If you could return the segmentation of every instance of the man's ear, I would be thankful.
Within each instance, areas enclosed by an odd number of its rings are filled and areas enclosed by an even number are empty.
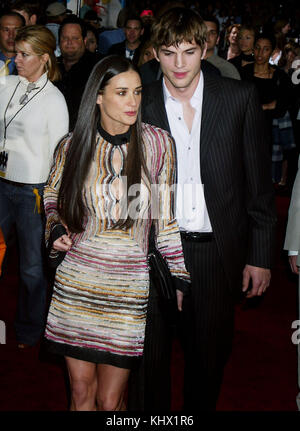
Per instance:
[[[30,25],[36,25],[37,21],[37,16],[38,15],[34,14],[30,16],[29,21]]]
[[[206,54],[207,48],[207,44],[206,41],[204,47],[202,51],[201,60],[204,59],[204,58]]]
[[[141,37],[144,33],[144,28],[142,28],[141,31]]]
[[[159,62],[160,62],[157,52],[155,48],[152,48],[155,59]]]

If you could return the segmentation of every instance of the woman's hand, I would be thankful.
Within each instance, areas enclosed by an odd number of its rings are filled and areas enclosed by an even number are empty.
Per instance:
[[[66,252],[69,251],[72,245],[72,241],[69,237],[70,234],[64,234],[56,240],[55,240],[53,244],[53,248],[58,251],[62,251]]]

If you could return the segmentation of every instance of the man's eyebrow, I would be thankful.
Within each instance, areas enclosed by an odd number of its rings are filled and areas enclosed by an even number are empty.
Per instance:
[[[192,47],[184,49],[182,52],[193,50],[197,48],[197,46],[192,46]],[[161,51],[171,52],[175,52],[168,48],[161,48]]]

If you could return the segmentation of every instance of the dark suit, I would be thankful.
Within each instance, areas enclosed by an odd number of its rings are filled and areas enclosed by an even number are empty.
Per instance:
[[[108,55],[119,55],[125,57],[126,55],[126,40],[123,41],[123,42],[115,44],[111,46],[108,52]],[[134,50],[134,54],[133,57],[132,62],[137,65],[139,60],[140,55],[140,51],[141,45],[139,47]]]
[[[85,86],[96,63],[102,58],[100,55],[92,53],[86,50],[82,57],[68,71],[65,69],[62,55],[58,59],[58,63],[61,74],[61,79],[54,83],[64,95],[68,107],[69,115],[69,130],[72,132],[75,126],[80,105]]]
[[[190,243],[182,240],[187,269],[191,274],[192,281],[191,294],[184,298],[183,311],[180,316],[185,356],[185,380],[184,397],[185,409],[210,410],[215,408],[225,364],[229,356],[233,336],[234,302],[242,287],[242,272],[245,264],[267,268],[271,268],[274,239],[274,228],[276,220],[270,162],[267,147],[264,118],[254,86],[235,80],[217,77],[204,72],[204,84],[200,146],[200,157],[201,175],[206,203],[214,235],[213,241],[206,243]],[[150,292],[149,310],[146,332],[146,343],[142,369],[132,373],[129,395],[129,409],[166,409],[170,407],[170,387],[168,367],[171,353],[170,344],[170,332],[156,310],[155,293]],[[162,81],[157,81],[144,89],[142,104],[143,121],[170,131],[163,98]],[[142,388],[144,393],[136,394]]]

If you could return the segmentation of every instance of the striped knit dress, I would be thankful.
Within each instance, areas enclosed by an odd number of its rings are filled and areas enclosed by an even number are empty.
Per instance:
[[[142,355],[143,351],[147,305],[149,289],[149,270],[147,261],[148,241],[151,224],[154,220],[157,234],[157,245],[162,254],[167,260],[172,275],[189,282],[189,275],[185,268],[179,231],[174,215],[174,193],[175,169],[176,165],[174,143],[166,131],[143,123],[143,138],[146,163],[154,186],[150,186],[148,179],[143,174],[140,198],[129,203],[130,216],[136,218],[133,226],[128,230],[112,229],[113,225],[117,220],[121,210],[120,202],[124,188],[124,180],[121,176],[128,149],[128,136],[122,135],[112,137],[102,130],[98,133],[95,153],[83,192],[83,199],[86,209],[85,230],[81,233],[72,235],[72,246],[57,269],[45,333],[50,350],[56,353],[92,362],[109,364],[124,368],[131,368]],[[57,197],[68,145],[73,136],[69,136],[59,147],[44,193],[44,203],[47,220],[46,227],[46,242],[48,241],[52,230],[60,221],[57,211]],[[136,191],[132,189],[132,196],[136,196]]]

